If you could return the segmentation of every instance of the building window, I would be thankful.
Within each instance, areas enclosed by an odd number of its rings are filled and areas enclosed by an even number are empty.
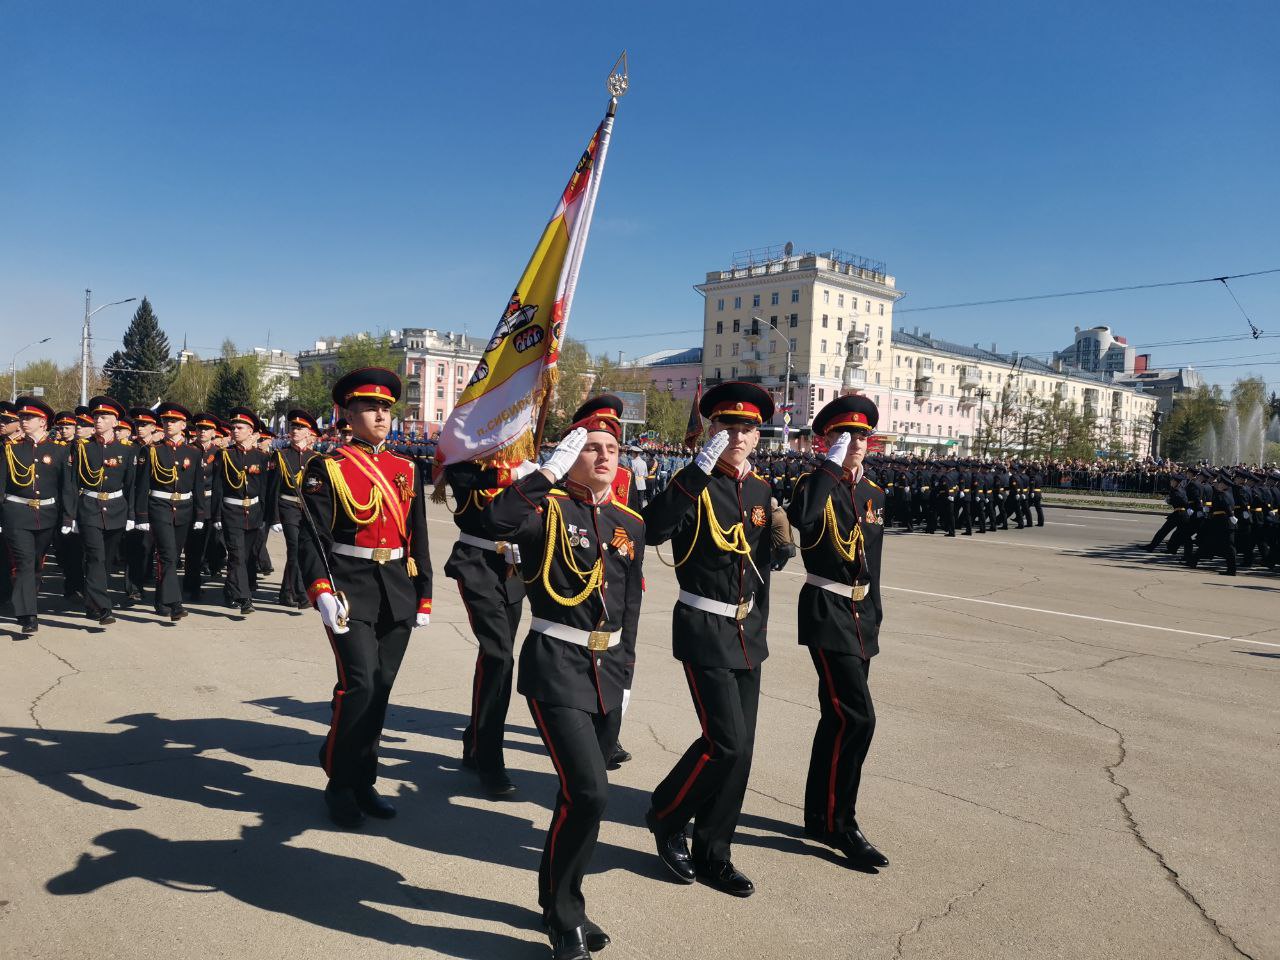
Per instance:
[[[731,354],[733,356],[738,356],[739,352],[739,343],[737,342],[732,343]]]
[[[776,354],[777,341],[772,339],[771,339],[769,343],[769,354]]]
[[[740,332],[740,319],[735,318],[732,323],[732,331],[736,333],[736,332]]]
[[[825,399],[825,388],[817,388],[817,398],[819,402],[823,402]]]
[[[900,388],[900,378],[894,377],[894,388],[896,389]]]
[[[838,332],[843,330],[843,317],[837,317],[837,324],[836,328]]]
[[[715,370],[715,377],[718,381],[722,379],[722,369],[718,367]]]
[[[865,312],[870,313],[871,311],[871,304],[869,300],[865,302]]]
[[[839,381],[841,374],[841,369],[838,365],[833,368],[833,378]]]
[[[820,352],[825,354],[827,351],[827,341],[824,339],[820,341]]]
[[[466,379],[466,368],[461,365],[457,367],[456,376],[456,381],[460,384],[465,383]]]
[[[825,363],[819,365],[819,370],[820,376],[826,377],[826,367]]]
[[[839,294],[837,298],[837,305],[843,308],[845,299],[844,294]]]
[[[796,338],[790,338],[789,343],[789,348],[791,352],[795,353],[797,346],[797,342]]]
[[[854,311],[856,311],[858,305],[858,301],[856,297],[851,297],[851,306]]]
[[[821,324],[823,328],[828,328],[828,315],[823,313]]]
[[[680,389],[683,390],[687,388],[687,378],[680,378]]]
[[[717,302],[717,311],[724,311],[725,302],[723,298],[719,298]]]
[[[753,300],[752,307],[759,307],[761,298],[759,294],[755,294],[753,296]]]
[[[791,292],[791,303],[798,303],[800,299],[800,291],[797,289],[793,289]]]
[[[438,363],[437,366],[436,374],[438,378],[444,377],[445,373],[445,363]]]
[[[445,394],[443,385],[437,385],[436,390],[436,399],[443,399]]]
[[[714,345],[714,358],[720,358],[722,354],[722,345],[718,343]]]
[[[896,398],[894,398],[893,403],[893,409],[895,410],[899,409],[899,400]]]
[[[876,360],[881,362],[882,358],[882,351],[879,349],[877,349],[876,354]]]
[[[735,297],[734,302],[734,310],[741,309],[741,297]]]
[[[878,386],[881,382],[881,375],[878,371],[875,375],[875,382]]]
[[[883,340],[883,327],[877,327],[877,340]],[[868,325],[868,331],[869,329],[869,323]]]
[[[798,314],[794,313],[790,314],[788,319],[790,328],[794,328],[798,327]]]
[[[829,293],[830,295],[830,290],[823,290],[823,303],[829,303],[830,298]]]
[[[443,419],[443,408],[436,408],[435,413],[435,420],[440,423]]]
[[[719,335],[723,334],[723,321],[716,321],[715,334]]]
[[[738,377],[738,367],[734,365],[731,369],[731,376],[734,380]]]
[[[771,293],[771,305],[779,305],[779,292],[775,291]]]

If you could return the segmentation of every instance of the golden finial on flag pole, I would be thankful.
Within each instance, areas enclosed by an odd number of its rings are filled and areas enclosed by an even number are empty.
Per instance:
[[[612,67],[606,82],[606,87],[611,97],[611,108],[616,105],[618,99],[629,90],[629,79],[627,63],[627,53],[625,48]]]

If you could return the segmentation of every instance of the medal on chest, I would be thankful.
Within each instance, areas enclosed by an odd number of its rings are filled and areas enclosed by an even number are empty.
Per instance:
[[[590,544],[586,535],[586,531],[572,524],[567,524],[566,528],[569,534],[570,545],[576,547],[589,548]]]

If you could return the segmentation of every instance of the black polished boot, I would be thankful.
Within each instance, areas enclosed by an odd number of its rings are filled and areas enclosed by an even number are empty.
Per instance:
[[[356,803],[360,811],[369,816],[381,819],[391,819],[395,817],[397,812],[395,806],[389,801],[378,794],[372,785],[355,788],[354,793]]]
[[[551,929],[548,934],[553,953],[553,960],[591,960],[585,940],[585,934],[582,925],[568,930]]]
[[[613,750],[607,759],[606,766],[607,770],[614,770],[619,769],[621,765],[632,759],[632,754],[628,751],[619,742],[614,745]]]

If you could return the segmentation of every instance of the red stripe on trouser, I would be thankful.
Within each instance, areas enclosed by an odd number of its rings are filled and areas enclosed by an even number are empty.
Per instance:
[[[685,668],[689,684],[694,696],[701,726],[703,739],[709,747],[700,757],[690,775],[677,793],[671,804],[656,814],[658,820],[664,819],[677,809],[680,805],[714,752],[714,744],[708,733],[705,708],[695,682],[692,671],[686,663]]]
[[[822,664],[829,697],[838,716],[839,724],[832,751],[828,788],[827,821],[827,831],[832,832],[836,829],[834,820],[836,797],[836,786],[839,754],[846,727],[846,722],[824,651],[818,647],[818,654]]]
[[[557,838],[572,805],[567,780],[564,774],[547,728],[535,700],[530,698],[529,702],[537,725],[548,750],[554,767],[560,780],[563,803],[560,813],[553,825],[548,843],[548,881],[549,893],[554,892],[554,857]]]
[[[332,760],[341,712],[342,700],[347,688],[347,683],[343,666],[332,631],[326,626],[326,631],[336,662],[340,688],[335,692],[332,718],[329,731],[326,740],[325,757],[323,765],[326,774],[332,776]]]

